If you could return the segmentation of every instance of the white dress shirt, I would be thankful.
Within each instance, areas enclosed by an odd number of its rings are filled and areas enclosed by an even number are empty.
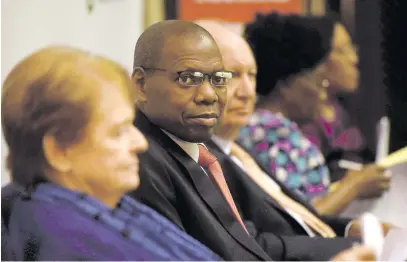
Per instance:
[[[233,162],[234,161],[244,172],[245,170],[243,164],[239,159],[234,156],[230,155],[231,151],[231,142],[223,139],[216,136],[212,136],[212,141],[220,147],[225,154],[229,155]],[[309,236],[312,237],[316,236],[312,229],[303,221],[301,217],[292,211],[283,207],[290,216],[300,224]],[[264,173],[264,176],[268,178],[267,179],[269,186],[273,187],[279,190],[281,190],[280,186],[268,175]]]
[[[161,130],[167,135],[184,150],[194,161],[198,163],[199,155],[199,150],[198,143],[187,142],[187,141],[182,140],[175,136],[162,129]]]
[[[182,140],[166,131],[162,129],[161,130],[167,135],[177,144],[197,163],[198,163],[199,157],[199,149],[198,145],[201,145],[205,147],[206,149],[206,146],[202,143],[195,143],[189,142]],[[201,168],[207,176],[207,174],[205,170],[202,166],[200,166]]]

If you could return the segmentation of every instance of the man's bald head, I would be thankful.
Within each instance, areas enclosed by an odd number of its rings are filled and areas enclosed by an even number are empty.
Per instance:
[[[212,36],[215,40],[224,58],[225,59],[233,57],[239,53],[243,53],[241,56],[254,61],[253,55],[250,47],[244,38],[226,27],[220,22],[211,20],[199,20],[194,22],[200,26],[207,30]],[[225,64],[226,68],[228,66]]]
[[[168,20],[156,23],[147,28],[141,35],[138,40],[135,49],[133,69],[137,67],[154,67],[159,63],[162,58],[162,55],[165,43],[170,40],[177,40],[180,44],[184,38],[194,39],[192,38],[201,39],[204,37],[208,38],[214,41],[210,33],[200,26],[192,22],[180,20]]]
[[[256,63],[250,47],[243,37],[230,30],[219,22],[215,21],[206,21],[203,20],[195,22],[206,29],[214,38],[221,52],[225,69],[234,73],[233,81],[228,84],[228,99],[221,124],[216,131],[216,134],[227,140],[234,140],[242,126],[246,125],[254,109],[256,95],[255,91],[256,81]]]

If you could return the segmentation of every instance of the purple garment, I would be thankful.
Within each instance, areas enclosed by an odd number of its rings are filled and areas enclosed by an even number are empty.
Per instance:
[[[360,130],[352,121],[350,116],[343,106],[336,101],[332,101],[331,104],[333,105],[335,113],[335,118],[331,121],[321,118],[314,122],[302,125],[300,127],[302,131],[313,144],[317,146],[325,157],[328,165],[331,171],[331,177],[333,181],[341,180],[346,170],[341,170],[337,165],[337,161],[341,159],[349,160],[362,163],[373,161],[373,154],[367,150],[365,140]]]
[[[351,123],[349,115],[341,105],[336,102],[332,103],[335,113],[335,118],[331,121],[320,118],[315,122],[302,125],[301,128],[308,138],[312,142],[321,149],[324,155],[328,155],[330,151],[338,149],[346,151],[356,151],[362,149],[365,144],[364,139],[359,129]]]
[[[40,184],[33,193],[15,200],[12,208],[9,226],[9,246],[12,250],[17,260],[107,260],[111,261],[158,260],[219,260],[218,256],[163,217],[151,209],[128,197],[124,197],[116,209],[110,209],[99,201],[89,196],[50,184]]]

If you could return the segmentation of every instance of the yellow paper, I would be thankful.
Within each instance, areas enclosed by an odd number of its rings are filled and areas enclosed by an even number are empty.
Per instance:
[[[383,168],[387,168],[403,163],[407,163],[407,146],[394,152],[383,159],[378,163],[379,166]]]

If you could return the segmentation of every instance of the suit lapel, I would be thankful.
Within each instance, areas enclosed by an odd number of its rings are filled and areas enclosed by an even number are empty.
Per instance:
[[[198,164],[189,157],[180,147],[177,148],[181,149],[168,152],[175,157],[184,166],[187,171],[186,174],[188,174],[193,183],[194,186],[201,198],[204,200],[208,207],[218,219],[223,226],[235,240],[250,250],[254,251],[261,257],[265,257],[266,255],[262,249],[258,245],[253,238],[249,237],[237,221],[231,209],[224,207],[229,207],[229,205],[220,191]]]
[[[212,141],[211,141],[207,143],[212,148],[217,149],[218,153],[219,154],[216,154],[222,164],[228,167],[229,170],[233,170],[233,172],[229,172],[236,176],[239,176],[241,180],[243,180],[245,185],[250,184],[251,184],[259,189],[258,191],[264,192],[263,196],[264,200],[265,201],[270,204],[277,209],[284,213],[287,213],[284,208],[281,207],[279,203],[278,203],[261,189],[248,175],[246,175],[245,171],[240,168],[228,155],[226,155],[218,145]]]
[[[234,216],[233,211],[229,208],[225,208],[225,206],[229,206],[221,192],[204,171],[181,147],[148,120],[143,113],[137,111],[136,126],[144,133],[154,137],[154,138],[162,147],[166,149],[169,154],[184,167],[186,172],[183,172],[192,183],[198,194],[225,229],[226,229],[233,238],[248,249],[255,253],[260,257],[267,260],[269,258],[252,237],[248,236],[244,230],[236,220]]]

